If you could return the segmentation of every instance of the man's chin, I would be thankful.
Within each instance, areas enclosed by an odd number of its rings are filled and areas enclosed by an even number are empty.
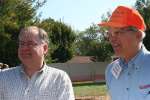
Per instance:
[[[32,56],[30,55],[24,55],[20,57],[21,59],[26,60],[31,59]]]
[[[121,55],[121,53],[120,52],[116,52],[115,50],[115,56],[120,57]]]
[[[27,58],[23,58],[22,57],[21,62],[26,64],[28,63],[31,63],[32,61],[30,56],[30,58],[26,57]]]

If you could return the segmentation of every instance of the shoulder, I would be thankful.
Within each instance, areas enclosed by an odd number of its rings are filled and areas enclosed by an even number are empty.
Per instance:
[[[5,70],[1,70],[0,75],[0,81],[6,83],[4,82],[8,82],[10,80],[15,79],[16,73],[17,75],[17,70],[20,68],[17,67],[12,67],[14,68],[10,68]]]
[[[64,71],[60,69],[55,68],[53,67],[47,66],[47,71],[48,75],[52,76],[56,78],[63,79],[70,79],[67,73]]]
[[[0,74],[8,75],[14,73],[18,70],[19,70],[19,66],[15,66],[17,67],[8,68],[8,69],[1,70]]]
[[[145,49],[145,51],[144,49],[139,59],[141,60],[138,60],[138,64],[141,66],[149,65],[150,63],[150,51],[149,51]]]
[[[145,47],[142,49],[142,53],[143,57],[142,55],[143,59],[150,59],[150,51],[148,51]]]
[[[144,54],[145,59],[150,59],[150,52],[149,51],[145,51]]]
[[[74,98],[74,94],[71,81],[67,73],[64,71],[63,70],[48,66],[47,68],[48,74],[49,76],[47,77],[51,77],[48,79],[51,79],[50,84],[54,84],[52,85],[54,89],[55,88],[54,90],[56,90],[58,95],[57,95],[59,99],[64,99],[65,97],[65,100],[67,99],[68,100],[73,100]]]
[[[150,52],[149,51],[145,51],[136,64],[138,66],[145,72],[149,73],[150,67],[149,68],[150,62]]]
[[[66,74],[66,72],[60,69],[55,68],[50,66],[47,66],[47,71],[53,74]]]

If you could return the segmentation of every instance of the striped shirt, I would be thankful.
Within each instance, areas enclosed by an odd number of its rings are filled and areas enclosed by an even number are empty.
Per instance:
[[[46,65],[45,65],[42,70],[41,70],[37,72],[29,79],[23,70],[22,66],[18,66],[14,68],[10,68],[9,70],[5,70],[0,72],[0,100],[73,100],[75,99],[74,96],[72,85],[70,79],[67,74],[63,71],[55,68],[49,67]]]

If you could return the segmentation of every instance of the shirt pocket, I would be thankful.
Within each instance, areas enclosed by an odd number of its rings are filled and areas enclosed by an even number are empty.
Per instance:
[[[150,100],[150,88],[146,88],[148,89],[141,89],[140,92],[143,99],[141,100]]]

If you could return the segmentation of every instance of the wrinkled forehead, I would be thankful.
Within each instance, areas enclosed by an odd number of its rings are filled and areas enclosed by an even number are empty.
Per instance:
[[[115,27],[111,27],[107,30],[110,32],[113,31],[113,32],[122,30],[122,28]]]
[[[39,35],[37,34],[39,34],[37,29],[25,29],[27,30],[22,30],[19,35],[19,41],[39,41],[40,39],[39,40]]]

